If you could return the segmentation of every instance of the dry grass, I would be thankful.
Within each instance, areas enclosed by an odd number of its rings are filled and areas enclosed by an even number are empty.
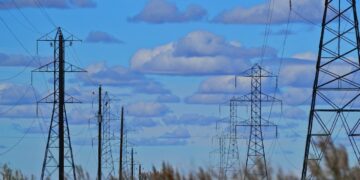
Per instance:
[[[357,180],[360,176],[360,166],[350,167],[349,164],[348,156],[344,147],[342,146],[337,147],[332,143],[326,143],[325,141],[321,141],[318,145],[324,152],[323,165],[312,163],[309,165],[311,173],[314,175],[314,179],[321,180],[335,179],[348,180]],[[203,180],[222,179],[217,172],[210,169],[204,169],[200,168],[187,174],[182,174],[174,167],[167,163],[163,163],[160,169],[154,167],[151,171],[142,173],[141,178],[143,180]],[[27,177],[19,170],[13,170],[6,164],[1,167],[0,172],[3,180],[35,180],[35,176]],[[242,179],[245,175],[247,180],[258,180],[259,178],[251,175],[262,173],[262,164],[258,162],[257,168],[252,172],[247,172],[243,170],[239,170],[239,172],[228,179]],[[293,174],[284,173],[280,168],[275,175],[270,167],[268,171],[270,179],[283,180],[297,180],[301,178]],[[77,180],[91,180],[89,173],[85,171],[82,167],[78,166],[76,168]]]

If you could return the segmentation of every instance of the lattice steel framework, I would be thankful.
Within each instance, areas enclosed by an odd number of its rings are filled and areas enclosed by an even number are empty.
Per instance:
[[[218,136],[219,150],[219,179],[221,180],[226,179],[225,170],[225,156],[226,152],[225,154],[226,149],[225,145],[225,140],[224,136],[220,136],[219,138]]]
[[[358,163],[360,162],[360,152],[357,143],[359,135],[358,131],[360,111],[359,107],[360,85],[359,72],[360,68],[359,63],[359,36],[358,21],[356,9],[356,0],[325,0],[325,8],[322,22],[322,26],[319,50],[316,67],[316,74],[314,82],[308,128],[302,174],[302,179],[312,179],[312,174],[308,172],[309,164],[313,163],[321,165],[321,160],[323,156],[322,150],[317,146],[320,140],[326,142],[339,140],[343,144],[347,138],[351,147],[356,158],[352,158]]]
[[[232,99],[233,105],[234,107],[242,105],[250,105],[251,109],[250,120],[241,121],[236,124],[237,127],[242,126],[250,128],[250,133],[248,141],[247,154],[245,170],[246,170],[245,179],[250,177],[254,177],[262,179],[269,179],[267,171],[267,164],[264,147],[264,143],[263,132],[262,128],[266,126],[269,127],[275,127],[277,133],[277,125],[262,117],[262,108],[265,103],[270,104],[278,103],[281,105],[281,100],[279,100],[262,92],[262,78],[277,78],[276,76],[262,68],[259,64],[255,64],[252,68],[248,70],[243,73],[242,77],[247,77],[251,78],[251,92],[246,95]],[[263,169],[259,170],[259,164],[262,164]],[[235,133],[236,135],[236,128]]]
[[[114,177],[115,169],[113,156],[112,151],[112,145],[111,141],[114,140],[114,135],[112,134],[111,125],[112,118],[111,109],[111,100],[107,92],[106,91],[103,100],[103,116],[102,120],[103,124],[102,128],[102,135],[103,139],[102,144],[102,154],[103,174],[105,178],[106,179],[110,179]]]
[[[77,99],[65,93],[65,72],[85,72],[87,71],[66,62],[65,61],[65,47],[67,42],[69,42],[71,46],[73,41],[81,41],[72,35],[66,38],[64,38],[61,27],[56,29],[55,38],[51,37],[52,32],[45,35],[38,40],[38,42],[43,41],[50,42],[54,49],[54,61],[44,65],[32,71],[33,72],[53,72],[54,86],[53,84],[54,92],[37,102],[40,103],[49,103],[53,104],[53,107],[50,125],[42,169],[41,175],[41,179],[76,179],[75,168],[72,151],[70,135],[65,105],[67,103],[81,103]],[[58,171],[58,177],[54,176]]]
[[[239,154],[238,139],[236,135],[236,126],[238,122],[237,102],[234,99],[236,98],[232,98],[229,102],[230,111],[228,131],[230,132],[225,136],[225,138],[221,137],[220,141],[223,141],[227,139],[228,143],[228,148],[226,149],[219,149],[226,153],[225,159],[222,159],[222,163],[226,163],[224,165],[220,164],[220,166],[223,166],[225,176],[228,177],[232,175],[240,170],[240,161]],[[224,158],[221,153],[220,157]],[[224,146],[224,141],[223,144],[219,144]],[[222,148],[224,147],[219,146]]]

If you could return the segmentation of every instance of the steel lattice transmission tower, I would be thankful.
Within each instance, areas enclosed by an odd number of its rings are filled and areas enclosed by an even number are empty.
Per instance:
[[[220,172],[222,176],[226,176],[222,178],[224,178],[228,177],[239,171],[241,167],[240,166],[239,150],[238,143],[238,138],[236,134],[236,126],[237,126],[239,122],[238,117],[237,106],[237,102],[234,96],[229,102],[230,111],[229,120],[228,133],[224,136],[226,137],[220,137],[219,142],[220,140]],[[225,150],[224,144],[225,140],[227,140],[228,144],[228,146]],[[223,153],[225,153],[226,154],[224,159]]]
[[[274,103],[278,103],[282,106],[282,102],[274,97],[268,95],[262,92],[262,82],[263,78],[276,78],[278,77],[262,68],[260,65],[256,64],[253,67],[243,73],[242,77],[246,77],[251,78],[251,91],[249,94],[239,97],[234,98],[230,101],[232,101],[234,107],[242,105],[249,105],[251,113],[250,116],[250,120],[241,121],[237,123],[236,127],[241,127],[241,126],[250,128],[250,133],[248,141],[246,164],[245,170],[246,169],[245,179],[248,177],[256,177],[262,179],[268,179],[267,164],[264,147],[263,127],[275,127],[277,135],[277,125],[264,118],[262,115],[262,108],[265,104],[269,104],[274,105]],[[259,170],[259,163],[263,165],[263,169]],[[236,128],[235,133],[236,135]]]
[[[81,41],[72,35],[65,37],[64,36],[60,27],[37,40],[49,42],[54,49],[54,61],[44,65],[31,72],[49,72],[53,73],[53,93],[38,101],[38,103],[49,103],[53,104],[50,126],[42,169],[41,175],[41,179],[61,179],[59,180],[68,179],[76,179],[74,159],[73,158],[70,135],[65,105],[67,103],[79,103],[81,102],[65,93],[65,72],[85,72],[87,71],[66,62],[65,61],[65,45],[71,45],[75,41]],[[51,37],[55,30],[55,37]],[[56,172],[58,173],[58,177],[55,176]]]
[[[320,140],[326,143],[339,141],[343,143],[348,140],[356,158],[350,158],[360,163],[360,152],[357,143],[358,132],[360,112],[359,106],[360,86],[359,72],[360,68],[359,63],[360,58],[359,53],[359,37],[358,20],[356,10],[356,0],[325,0],[325,8],[322,22],[322,26],[319,50],[316,68],[316,74],[314,82],[306,143],[302,174],[302,179],[312,179],[312,174],[308,173],[309,165],[313,163],[321,165],[321,161],[324,152],[317,146]]]
[[[102,121],[103,119],[102,134],[103,139],[102,144],[102,158],[103,170],[105,170],[103,173],[105,177],[105,179],[109,179],[114,178],[115,172],[114,161],[112,151],[112,145],[111,141],[114,140],[114,135],[112,134],[111,125],[111,121],[116,119],[112,119],[111,106],[111,100],[107,92],[106,91],[103,100],[104,104],[103,109],[103,116]]]
[[[219,165],[218,163],[219,169],[219,178],[220,180],[225,179],[226,179],[225,169],[226,165],[225,159],[226,149],[225,144],[226,146],[225,142],[225,138],[222,134],[221,136],[217,138],[219,147],[218,154],[219,152]]]

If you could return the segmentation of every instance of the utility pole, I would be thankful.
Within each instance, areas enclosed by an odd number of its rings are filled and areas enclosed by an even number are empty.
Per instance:
[[[340,0],[325,0],[325,6],[322,23],[319,50],[317,59],[315,79],[314,80],[312,98],[305,149],[302,173],[302,180],[314,178],[309,169],[309,164],[320,164],[326,149],[329,142],[344,144],[350,143],[354,154],[349,154],[350,158],[356,160],[356,164],[360,164],[360,151],[357,143],[360,137],[359,130],[360,121],[359,118],[360,111],[359,106],[360,102],[360,82],[359,78],[360,72],[360,62],[359,44],[360,40],[358,19],[356,9],[356,0],[350,0],[346,1]],[[323,143],[323,148],[319,147],[319,141]],[[332,138],[333,134],[339,138]],[[349,146],[343,146],[347,150]],[[343,141],[348,138],[348,142]],[[335,142],[336,140],[341,142]]]
[[[132,147],[131,152],[131,180],[134,180],[134,160],[133,153],[134,155],[133,149]]]
[[[44,65],[32,71],[32,73],[39,72],[51,72],[54,76],[53,85],[54,89],[53,93],[38,101],[37,103],[48,103],[53,104],[53,108],[45,153],[45,155],[42,168],[41,179],[48,179],[46,178],[63,180],[71,176],[76,180],[75,170],[69,130],[65,106],[66,103],[81,103],[77,99],[65,94],[65,72],[86,72],[86,71],[69,63],[65,62],[65,50],[66,42],[69,42],[71,46],[73,41],[82,41],[71,35],[65,39],[62,30],[59,26],[56,30],[55,38],[51,37],[51,32],[41,37],[37,42],[43,41],[50,42],[54,49],[54,61]],[[58,172],[57,178],[53,177],[56,172]],[[66,174],[72,171],[72,175]]]
[[[269,179],[268,173],[267,164],[263,141],[264,141],[262,128],[267,126],[271,127],[275,127],[277,132],[277,126],[268,120],[264,119],[262,116],[262,108],[265,103],[273,104],[276,103],[282,104],[281,100],[279,100],[262,92],[262,78],[278,78],[276,76],[262,68],[259,64],[255,64],[253,67],[243,73],[242,77],[246,77],[251,78],[251,92],[247,95],[239,97],[233,98],[230,101],[231,116],[234,116],[234,119],[237,119],[237,106],[242,105],[240,104],[250,105],[251,111],[250,120],[241,121],[236,124],[235,127],[248,127],[250,128],[250,133],[248,141],[246,164],[245,171],[246,169],[245,178],[248,176],[246,175],[255,176],[261,179]],[[237,138],[236,132],[236,128],[235,128],[234,132],[235,136],[229,138]],[[259,170],[258,167],[262,167],[264,169]],[[260,162],[262,166],[258,166]]]
[[[143,179],[142,178],[141,165],[140,163],[139,166],[139,170],[138,173],[139,171],[138,177],[139,175],[139,180]]]
[[[101,180],[102,174],[102,117],[103,119],[102,110],[102,89],[100,84],[99,88],[98,93],[98,175],[97,173],[98,180]]]
[[[120,157],[119,164],[120,162],[119,169],[119,180],[122,180],[123,178],[123,139],[124,123],[124,107],[122,107],[121,110],[121,115],[120,132]]]

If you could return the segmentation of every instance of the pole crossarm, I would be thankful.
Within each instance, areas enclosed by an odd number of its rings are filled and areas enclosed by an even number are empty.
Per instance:
[[[282,100],[276,98],[272,96],[262,93],[259,95],[261,96],[258,100],[262,102],[271,103],[278,103],[282,105]],[[250,92],[249,94],[231,99],[231,101],[234,101],[239,103],[240,104],[246,103],[246,106],[249,102],[250,104],[253,100],[251,95],[252,95]]]
[[[54,64],[57,61],[53,61],[53,62],[48,63],[32,71],[32,73],[41,72],[59,72],[59,69],[55,69]],[[84,69],[70,63],[66,62],[65,63],[64,72],[68,72],[69,73],[74,72],[78,73],[79,72],[86,72],[88,71]]]
[[[56,93],[52,93],[48,95],[37,102],[37,104],[44,103],[58,103],[56,102],[58,101],[54,100],[54,96],[56,96]],[[83,103],[80,100],[70,95],[66,94],[65,93],[65,98],[64,103],[70,103],[68,104],[79,103]]]

